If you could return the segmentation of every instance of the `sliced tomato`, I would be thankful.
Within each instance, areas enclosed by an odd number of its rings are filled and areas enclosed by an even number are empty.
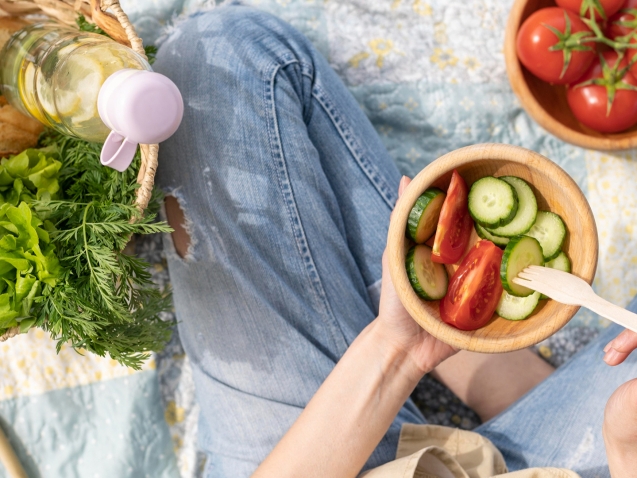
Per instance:
[[[444,203],[441,210],[432,250],[432,261],[437,263],[450,264],[456,263],[462,256],[467,247],[473,225],[473,221],[469,214],[468,207],[468,188],[466,183],[456,170],[454,170]]]
[[[471,249],[450,281],[447,293],[440,303],[440,312],[442,320],[446,323],[462,330],[475,330],[487,324],[493,315],[502,294],[503,289],[500,278],[500,269],[503,251],[490,241],[481,240]]]

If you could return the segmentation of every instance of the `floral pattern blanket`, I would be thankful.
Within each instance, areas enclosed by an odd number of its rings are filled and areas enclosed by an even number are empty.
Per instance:
[[[637,292],[637,191],[634,184],[637,173],[635,151],[611,154],[581,149],[565,143],[545,132],[524,112],[508,84],[503,55],[504,29],[513,0],[245,0],[241,2],[275,13],[307,35],[337,71],[372,122],[401,171],[411,177],[442,154],[467,145],[484,142],[499,142],[519,145],[538,151],[561,165],[577,182],[591,204],[599,230],[600,252],[595,287],[600,295],[624,307]],[[197,408],[189,365],[176,335],[165,351],[149,361],[143,371],[134,373],[106,359],[78,355],[65,348],[56,356],[51,340],[42,332],[34,331],[0,345],[0,425],[8,433],[23,463],[34,476],[58,477],[81,476],[156,477],[199,476],[204,457],[196,451]],[[198,0],[120,0],[146,43],[160,44],[162,35],[183,16],[201,8],[215,8],[217,2]],[[537,347],[539,354],[558,366],[609,323],[583,309],[563,330]],[[476,416],[461,406],[442,386],[426,378],[413,395],[431,422],[470,428],[475,425]],[[151,261],[156,279],[162,284],[168,281],[159,237],[137,244],[138,253]]]

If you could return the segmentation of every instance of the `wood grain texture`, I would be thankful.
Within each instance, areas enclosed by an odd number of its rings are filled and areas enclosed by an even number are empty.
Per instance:
[[[8,474],[9,478],[29,478],[17,457],[14,450],[2,429],[0,427],[0,461]]]
[[[562,140],[580,147],[598,150],[623,150],[637,147],[637,125],[623,132],[614,134],[607,134],[594,131],[579,123],[569,108],[566,97],[566,87],[562,85],[551,85],[539,79],[533,75],[519,62],[516,52],[516,45],[517,33],[524,20],[538,9],[556,5],[553,0],[516,0],[510,12],[505,34],[504,53],[507,72],[511,86],[526,112],[541,126],[549,132]]]
[[[446,190],[453,170],[457,169],[470,187],[477,179],[489,175],[497,176],[512,175],[520,177],[529,183],[536,196],[539,210],[549,210],[560,215],[566,224],[568,231],[563,249],[571,260],[573,273],[591,284],[596,271],[598,252],[597,228],[589,205],[580,189],[570,176],[556,164],[538,153],[519,147],[501,144],[480,144],[456,150],[439,158],[424,169],[413,179],[396,204],[390,223],[387,245],[391,278],[403,304],[414,319],[427,331],[437,338],[459,349],[489,353],[500,353],[526,348],[547,338],[565,325],[580,307],[560,304],[552,300],[543,301],[534,314],[529,319],[521,321],[511,321],[500,318],[496,313],[486,327],[473,331],[462,331],[446,324],[440,318],[438,302],[427,302],[418,297],[411,287],[405,268],[406,245],[405,234],[408,215],[417,198],[429,187],[434,186]]]

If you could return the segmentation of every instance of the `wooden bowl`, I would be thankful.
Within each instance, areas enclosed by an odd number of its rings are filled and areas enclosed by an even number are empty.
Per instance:
[[[541,126],[549,132],[564,141],[585,148],[600,150],[622,150],[637,147],[637,125],[626,131],[614,134],[607,134],[594,131],[580,124],[572,113],[566,99],[566,87],[562,85],[551,85],[534,76],[519,62],[516,52],[516,42],[518,30],[524,21],[535,11],[547,7],[556,5],[553,0],[516,0],[511,10],[506,28],[504,48],[505,63],[510,83],[514,92],[517,96],[526,112]]]
[[[566,224],[568,232],[563,249],[571,260],[573,273],[591,283],[595,274],[598,254],[598,242],[596,225],[589,205],[579,187],[567,173],[554,163],[538,153],[519,147],[501,144],[480,144],[456,150],[440,157],[420,172],[412,181],[399,199],[393,212],[388,234],[387,248],[391,278],[401,301],[412,317],[428,332],[440,340],[457,348],[479,352],[494,353],[518,350],[535,344],[547,338],[565,325],[580,307],[564,305],[552,300],[542,301],[532,316],[523,321],[510,321],[495,315],[485,327],[472,331],[462,331],[443,322],[440,318],[439,301],[426,301],[420,298],[411,287],[405,268],[405,257],[407,252],[406,229],[408,215],[417,198],[428,188],[432,186],[447,190],[453,169],[457,169],[469,186],[478,179],[490,175],[498,176],[511,175],[518,176],[529,183],[535,194],[539,210],[549,210],[560,215]]]

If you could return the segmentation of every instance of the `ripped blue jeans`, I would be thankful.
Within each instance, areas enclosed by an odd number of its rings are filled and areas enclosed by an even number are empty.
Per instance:
[[[280,440],[359,332],[377,315],[381,262],[391,210],[395,202],[400,174],[366,117],[335,73],[308,40],[290,26],[268,14],[235,5],[196,15],[179,25],[160,49],[154,68],[175,80],[185,99],[185,117],[178,132],[161,146],[157,179],[161,187],[178,198],[186,216],[191,245],[184,260],[176,255],[170,240],[165,242],[181,338],[192,364],[200,410],[199,447],[207,453],[206,477],[248,477]],[[584,477],[609,477],[600,430],[606,398],[622,383],[637,375],[637,360],[612,370],[602,363],[602,347],[619,329],[613,328],[502,415],[477,429],[501,449],[511,470],[535,466],[566,466],[578,471]],[[375,467],[393,459],[402,423],[426,423],[421,413],[409,399],[365,466]]]

